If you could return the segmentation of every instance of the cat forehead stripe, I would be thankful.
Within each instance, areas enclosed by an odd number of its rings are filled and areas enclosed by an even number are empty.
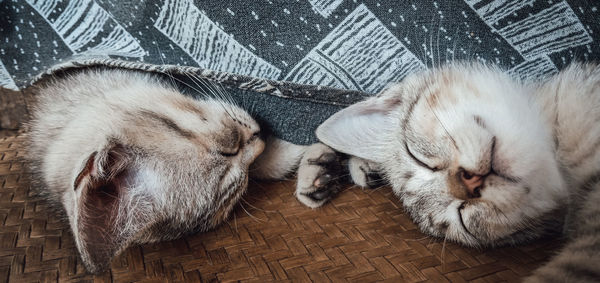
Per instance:
[[[485,122],[484,122],[482,117],[478,115],[474,115],[476,116],[473,116],[474,121],[482,128],[485,129],[487,128]]]
[[[147,117],[160,122],[170,129],[172,130],[181,136],[190,139],[195,137],[194,133],[190,131],[183,129],[177,125],[177,123],[168,117],[164,115],[154,112],[147,110],[141,110],[140,113]]]
[[[201,119],[204,121],[207,121],[204,111],[203,111],[197,107],[192,103],[188,101],[178,100],[177,100],[173,102],[173,104],[176,108],[190,113],[195,114]]]

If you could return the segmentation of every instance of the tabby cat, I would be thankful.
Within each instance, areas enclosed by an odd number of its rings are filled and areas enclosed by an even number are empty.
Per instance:
[[[72,230],[77,248],[88,271],[96,272],[106,268],[114,256],[132,244],[152,242],[176,238],[188,233],[210,229],[225,220],[246,189],[249,177],[268,179],[281,179],[298,169],[298,183],[296,194],[299,200],[309,206],[318,207],[332,196],[332,188],[324,187],[327,176],[319,160],[333,160],[336,156],[330,149],[320,144],[309,146],[298,146],[261,134],[259,126],[249,114],[232,104],[212,99],[196,100],[183,95],[164,78],[141,72],[110,69],[91,69],[67,76],[53,78],[39,87],[36,104],[29,125],[27,157],[33,171],[41,182],[33,188],[49,201],[51,206],[63,210]]]
[[[515,80],[497,67],[474,64],[457,63],[412,75],[387,89],[377,96],[351,106],[335,114],[318,128],[317,135],[321,141],[337,150],[354,156],[352,161],[359,170],[351,170],[360,184],[366,185],[362,171],[381,171],[417,225],[426,233],[475,247],[522,243],[561,228],[569,241],[551,261],[534,272],[527,282],[561,282],[600,281],[600,66],[591,64],[574,64],[548,80],[536,83]]]

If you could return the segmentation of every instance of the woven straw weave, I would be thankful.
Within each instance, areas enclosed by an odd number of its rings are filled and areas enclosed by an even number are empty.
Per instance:
[[[419,232],[388,188],[367,191],[351,188],[345,190],[332,202],[319,209],[311,210],[298,203],[293,196],[293,182],[251,183],[249,191],[228,222],[213,231],[199,234],[173,241],[130,248],[112,262],[110,270],[98,275],[87,274],[79,259],[67,224],[50,212],[45,203],[29,194],[29,176],[24,173],[22,159],[22,138],[4,134],[0,142],[0,282],[56,282],[88,281],[101,282],[164,282],[229,281],[236,280],[262,282],[274,280],[300,282],[355,281],[364,282],[386,280],[392,282],[418,282],[422,281],[445,282],[473,281],[478,282],[515,281],[528,274],[546,260],[561,244],[555,240],[541,240],[526,246],[480,250],[467,248],[428,237]]]

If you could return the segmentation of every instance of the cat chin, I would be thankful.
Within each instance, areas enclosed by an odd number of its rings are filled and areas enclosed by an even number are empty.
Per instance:
[[[539,237],[551,231],[556,231],[564,217],[557,214],[557,207],[564,207],[566,201],[561,194],[550,194],[546,191],[565,191],[562,180],[548,177],[545,182],[534,186],[527,184],[513,184],[507,181],[505,186],[497,186],[493,188],[487,188],[480,198],[463,200],[454,198],[440,190],[429,191],[427,187],[415,188],[407,187],[405,183],[394,186],[394,190],[403,200],[404,206],[421,230],[433,236],[442,238],[473,247],[489,247],[523,243]],[[415,191],[420,191],[424,194],[436,196],[433,201],[425,202],[421,199],[411,199]],[[498,193],[493,195],[492,190]],[[556,187],[551,190],[550,186]]]
[[[462,244],[474,247],[495,247],[520,245],[528,243],[546,236],[553,236],[562,233],[564,222],[565,221],[564,206],[559,206],[553,209],[535,217],[524,220],[518,225],[514,225],[509,227],[498,227],[504,233],[493,234],[487,235],[480,233],[471,238],[456,240]]]
[[[491,247],[512,244],[520,244],[540,237],[551,232],[558,232],[564,217],[564,212],[563,208],[566,204],[566,189],[562,180],[557,174],[544,178],[535,185],[518,183],[505,182],[503,186],[498,185],[483,192],[481,198],[467,199],[457,199],[440,191],[434,190],[427,193],[438,196],[435,201],[424,202],[418,198],[411,199],[416,189],[404,186],[394,186],[395,190],[404,201],[404,205],[418,225],[421,230],[433,236],[442,238],[473,247]],[[428,191],[426,187],[420,187],[423,192]],[[547,193],[551,191],[563,193]]]

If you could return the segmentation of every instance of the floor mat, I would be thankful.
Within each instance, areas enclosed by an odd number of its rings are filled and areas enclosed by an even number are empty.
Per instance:
[[[561,243],[557,240],[540,240],[525,246],[481,250],[467,248],[422,234],[403,211],[399,202],[388,187],[365,191],[350,187],[341,192],[332,202],[318,209],[309,209],[300,204],[293,196],[294,182],[251,183],[249,190],[228,221],[215,230],[168,242],[131,247],[113,261],[110,270],[96,275],[87,274],[80,260],[67,224],[50,212],[43,201],[29,194],[30,178],[24,171],[22,157],[23,137],[6,134],[0,142],[0,281],[25,282],[40,281],[149,282],[238,281],[288,281],[299,282],[356,281],[365,282],[385,280],[392,282],[416,282],[429,280],[435,282],[476,282],[515,281],[528,274],[549,258]]]

